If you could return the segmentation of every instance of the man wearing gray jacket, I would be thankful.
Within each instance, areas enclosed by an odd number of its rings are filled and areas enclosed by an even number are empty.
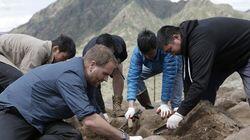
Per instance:
[[[31,69],[41,65],[46,64],[53,63],[66,60],[75,56],[76,51],[74,42],[71,38],[64,35],[60,35],[59,37],[52,41],[47,41],[41,40],[31,36],[23,34],[5,34],[0,36],[0,93],[9,85],[13,82]]]

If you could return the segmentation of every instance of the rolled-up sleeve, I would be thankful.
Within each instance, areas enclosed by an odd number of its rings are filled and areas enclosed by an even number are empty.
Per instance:
[[[84,85],[83,80],[75,73],[71,72],[67,72],[63,74],[62,74],[56,83],[58,88],[59,92],[66,103],[71,110],[77,117],[80,120],[87,116],[97,112],[96,108],[91,103],[87,94],[88,91]]]

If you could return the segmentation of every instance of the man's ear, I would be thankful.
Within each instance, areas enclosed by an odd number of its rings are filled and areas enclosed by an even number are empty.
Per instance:
[[[92,60],[90,64],[90,66],[95,66],[96,65],[96,61]]]
[[[96,61],[93,60],[91,61],[89,67],[90,65],[89,69],[90,67],[90,72],[92,72],[96,65]]]
[[[174,34],[173,37],[173,39],[177,39],[180,40],[180,34]]]
[[[59,46],[55,45],[57,46],[53,46],[52,51],[52,52],[56,52],[59,51]]]

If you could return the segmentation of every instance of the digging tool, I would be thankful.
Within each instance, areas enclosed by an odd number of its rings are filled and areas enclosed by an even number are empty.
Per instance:
[[[123,130],[125,126],[129,125],[128,126],[128,128],[132,128],[133,126],[133,121],[134,123],[135,119],[139,119],[140,116],[142,112],[140,109],[134,114],[135,115],[131,118],[127,119],[124,123],[119,129],[122,129]]]
[[[153,134],[158,135],[162,134],[164,130],[169,130],[166,126],[166,124],[164,124],[159,127],[153,130]],[[175,113],[173,111],[171,114],[166,117],[168,118],[173,114]],[[157,112],[157,114],[158,114],[158,113]]]
[[[154,130],[153,129],[153,134],[158,135],[160,135],[163,131],[164,130],[168,130],[168,127],[167,129],[166,124],[163,125],[158,128]]]

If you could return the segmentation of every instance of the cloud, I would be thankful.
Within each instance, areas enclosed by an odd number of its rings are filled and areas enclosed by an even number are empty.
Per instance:
[[[14,28],[18,26],[27,22],[31,18],[33,14],[46,7],[50,4],[56,1],[56,0],[14,0],[0,0],[0,20],[1,18],[0,27],[0,32],[4,32],[9,31]]]
[[[231,5],[234,9],[242,11],[245,11],[250,9],[250,1],[248,0],[222,0],[224,1],[220,0],[210,0],[214,3],[219,4],[226,3]]]
[[[212,2],[216,4],[220,4],[224,3],[225,4],[229,4],[236,10],[245,11],[250,9],[250,0],[209,0]],[[179,0],[170,0],[173,2],[177,2],[181,0]]]
[[[17,16],[5,17],[1,17],[1,21],[2,21],[4,22],[0,22],[0,30],[1,32],[5,32],[9,31],[13,28],[25,23],[32,17],[28,15],[29,16]]]

